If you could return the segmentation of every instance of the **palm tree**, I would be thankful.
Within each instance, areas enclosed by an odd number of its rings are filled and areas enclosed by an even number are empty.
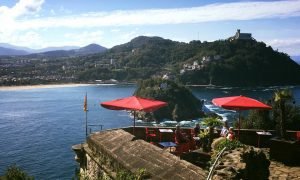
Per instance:
[[[279,136],[284,139],[286,139],[286,116],[287,118],[286,111],[286,103],[293,100],[293,96],[291,91],[287,89],[283,89],[285,90],[277,90],[274,94],[274,98],[275,106],[276,110],[278,107],[279,113]],[[276,118],[275,116],[274,118]]]
[[[218,126],[220,126],[224,123],[220,122],[222,121],[218,119],[213,117],[207,117],[209,118],[204,118],[203,120],[203,124],[207,126],[208,128],[209,126],[209,135],[208,148],[210,148],[212,141],[213,143],[214,133],[214,128]]]

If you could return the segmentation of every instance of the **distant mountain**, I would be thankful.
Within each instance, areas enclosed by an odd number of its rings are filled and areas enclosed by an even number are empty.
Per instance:
[[[300,66],[300,56],[291,56],[291,59],[298,63]]]
[[[92,44],[88,45],[78,49],[64,50],[59,50],[49,51],[38,53],[34,53],[26,56],[29,57],[35,58],[40,57],[68,57],[85,55],[94,54],[103,52],[107,50],[107,48],[101,46],[96,44]]]
[[[0,56],[14,56],[27,55],[28,53],[28,52],[21,50],[12,49],[10,48],[0,47]]]
[[[58,51],[62,50],[66,51],[79,49],[81,47],[77,46],[62,46],[60,47],[50,47],[39,49],[34,50],[32,53],[40,53],[52,51]]]
[[[76,54],[84,55],[89,54],[99,53],[103,52],[107,50],[108,49],[104,47],[97,44],[90,44],[86,46],[78,49],[78,50],[75,51]]]
[[[154,76],[161,76],[165,74],[169,74],[184,84],[207,84],[211,83],[215,85],[230,86],[257,86],[280,85],[291,85],[300,84],[300,66],[287,55],[280,52],[274,51],[272,47],[266,45],[265,43],[254,40],[233,40],[235,41],[221,40],[210,42],[192,41],[188,43],[174,41],[157,37],[151,37],[142,36],[132,39],[130,42],[113,47],[104,54],[99,55],[98,59],[104,59],[108,57],[113,57],[115,63],[121,70],[103,73],[98,67],[94,67],[79,75],[80,80],[89,80],[109,78],[115,78],[120,81],[125,80],[132,80],[145,79]],[[122,67],[126,67],[123,71]]]
[[[28,53],[26,54],[33,53],[36,51],[33,49],[21,46],[17,46],[6,43],[0,43],[0,47],[12,49],[17,50],[25,51]]]
[[[97,44],[91,44],[83,47],[73,46],[50,47],[39,49],[32,49],[25,47],[12,45],[5,43],[0,43],[0,56],[20,56],[25,55],[28,57],[32,57],[32,58],[45,56],[46,57],[65,57],[72,56],[85,55],[104,52],[108,49],[104,47]]]
[[[75,52],[75,50],[68,50],[70,51],[62,50],[57,50],[53,51],[50,51],[38,53],[30,54],[25,57],[34,58],[49,57],[57,58],[60,57],[67,57],[74,56]]]

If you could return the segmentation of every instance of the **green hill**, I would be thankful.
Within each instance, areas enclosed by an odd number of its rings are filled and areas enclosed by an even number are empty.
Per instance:
[[[140,36],[127,43],[113,47],[105,53],[94,56],[99,61],[106,59],[113,59],[113,65],[109,67],[95,67],[87,69],[79,74],[79,80],[104,79],[113,78],[122,81],[126,81],[143,79],[158,75],[160,76],[166,73],[170,73],[174,75],[176,79],[185,84],[209,84],[210,82],[215,85],[245,86],[262,85],[291,85],[300,84],[300,66],[292,60],[288,55],[274,50],[269,46],[262,42],[258,42],[254,40],[236,40],[234,41],[222,40],[211,42],[192,41],[189,43],[183,43],[157,37],[152,37]],[[197,69],[185,68],[183,73],[184,66],[191,66],[195,61],[198,65]]]
[[[202,110],[203,102],[199,100],[193,95],[191,91],[184,86],[178,84],[173,81],[167,80],[160,78],[153,78],[151,79],[143,80],[138,83],[138,87],[134,94],[140,97],[150,98],[163,101],[168,103],[168,106],[158,109],[158,110],[148,114],[147,115],[152,119],[160,120],[165,118],[170,119],[177,120],[177,121],[197,118],[205,116]]]

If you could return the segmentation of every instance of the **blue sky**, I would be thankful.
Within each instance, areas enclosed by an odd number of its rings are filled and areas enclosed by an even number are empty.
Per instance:
[[[262,41],[276,49],[292,56],[300,55],[300,0],[267,1],[248,1],[242,0],[238,1],[234,0],[229,1],[213,0],[204,1],[200,0],[148,0],[146,1],[130,0],[18,0],[8,0],[4,1],[0,1],[0,42],[5,43],[33,48],[40,48],[52,46],[64,46],[68,45],[83,46],[92,43],[96,43],[109,48],[129,41],[133,38],[141,35],[152,36],[158,36],[177,41],[188,42],[192,40],[211,41],[227,38],[235,33],[237,29],[241,29],[241,32],[252,33],[253,37],[258,41]]]

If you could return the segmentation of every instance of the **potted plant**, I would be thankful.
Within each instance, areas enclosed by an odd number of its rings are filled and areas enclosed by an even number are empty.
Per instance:
[[[287,164],[293,164],[298,163],[300,162],[299,153],[297,149],[299,149],[299,144],[292,140],[288,138],[287,134],[286,133],[286,123],[288,115],[287,107],[293,102],[293,96],[291,91],[287,89],[283,89],[285,90],[278,90],[274,93],[273,100],[273,117],[277,122],[277,137],[271,139],[270,144],[270,158],[283,162]]]
[[[208,141],[205,145],[208,147],[204,147],[208,150],[210,150],[211,146],[212,141],[213,143],[214,135],[214,128],[218,126],[221,126],[223,123],[218,118],[214,117],[208,117],[203,119],[203,125],[207,126],[208,127],[208,131],[206,137],[208,134]],[[201,138],[201,133],[200,135],[200,140]]]

